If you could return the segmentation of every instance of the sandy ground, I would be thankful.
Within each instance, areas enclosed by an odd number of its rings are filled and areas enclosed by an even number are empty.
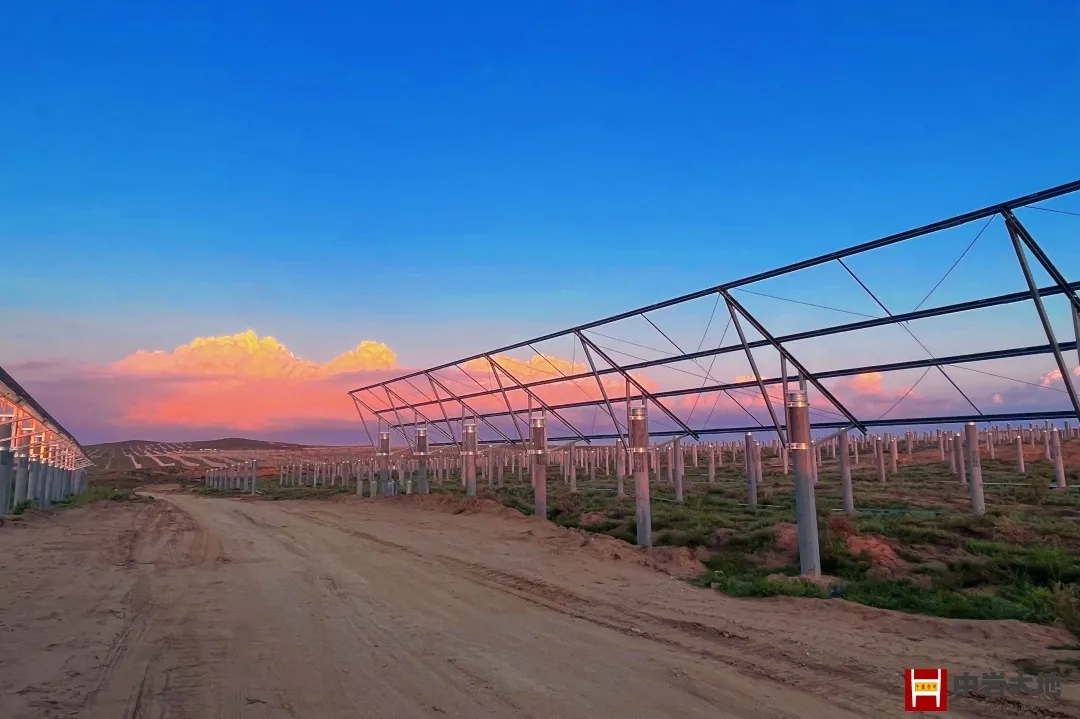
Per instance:
[[[650,567],[638,551],[491,508],[456,513],[416,497],[370,500],[276,502],[212,499],[158,490],[157,501],[139,504],[105,503],[0,526],[0,717],[175,718],[262,717],[409,719],[416,717],[657,718],[664,717],[854,719],[902,716],[902,667],[947,665],[954,671],[1012,670],[1015,660],[1045,658],[1051,645],[1076,642],[1061,630],[1009,622],[965,622],[906,616],[830,600],[737,600],[690,585]],[[1078,687],[1068,683],[1061,700],[952,698],[952,717],[1080,717]]]

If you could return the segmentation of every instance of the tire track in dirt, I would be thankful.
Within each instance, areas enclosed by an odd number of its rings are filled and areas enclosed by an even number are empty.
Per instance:
[[[87,716],[121,716],[127,719],[151,719],[177,715],[173,710],[183,708],[179,716],[199,716],[187,713],[191,708],[206,704],[199,699],[205,693],[208,675],[226,656],[222,642],[218,647],[186,629],[178,609],[198,604],[199,583],[182,579],[190,570],[200,571],[217,566],[223,557],[220,543],[183,511],[166,502],[152,502],[135,518],[136,537],[131,546],[131,564],[138,574],[130,604],[136,612],[117,640],[95,688],[86,698],[83,708]]]
[[[22,672],[8,660],[10,644],[0,644],[0,715],[7,719],[82,717],[89,719],[338,719],[427,719],[436,715],[498,719],[582,719],[600,716],[659,719],[856,719],[902,716],[900,680],[889,667],[908,645],[891,646],[908,620],[873,627],[867,612],[843,605],[732,601],[610,556],[536,521],[485,516],[459,516],[385,503],[268,502],[208,499],[176,493],[153,503],[67,511],[21,535],[38,538],[36,544],[16,543],[0,527],[0,568],[18,596],[48,591],[40,604],[0,605],[0,616],[33,672]],[[973,698],[955,700],[950,716],[1066,719],[1072,706]],[[837,630],[845,643],[816,646],[805,640]],[[1000,628],[965,634],[985,644],[1002,640]],[[33,645],[44,622],[52,644]],[[69,575],[86,590],[63,592]],[[805,631],[784,631],[801,622]],[[861,641],[864,630],[880,633]]]
[[[852,711],[859,711],[869,702],[875,701],[877,696],[849,683],[845,687],[845,697],[829,690],[839,675],[848,682],[859,681],[883,692],[894,691],[897,685],[873,673],[850,667],[818,664],[794,659],[787,653],[772,646],[753,642],[750,638],[696,622],[689,622],[637,611],[623,604],[607,603],[593,597],[586,598],[545,582],[466,561],[444,554],[438,554],[439,562],[454,565],[468,572],[474,581],[549,610],[636,638],[643,639],[692,653],[706,659],[720,662],[749,676],[808,692]],[[343,525],[338,517],[322,510],[298,511],[298,516],[320,525],[393,550],[405,553],[424,562],[434,563],[430,554]],[[753,661],[750,657],[765,658],[790,664],[792,668],[785,669],[773,664]],[[688,641],[665,630],[675,630],[681,634],[704,640],[706,644]],[[820,675],[810,677],[796,669],[812,669]]]
[[[348,526],[347,520],[334,510],[298,505],[282,508],[291,514],[371,543],[407,554],[422,561],[431,562],[434,554],[440,563],[456,565],[471,575],[476,581],[547,609],[628,635],[675,647],[724,664],[749,676],[795,688],[855,711],[880,701],[881,694],[895,696],[903,678],[873,667],[835,662],[814,661],[811,648],[785,638],[787,649],[700,622],[683,620],[635,610],[622,602],[607,602],[594,596],[586,597],[538,579],[472,562],[441,552],[424,551]],[[1061,719],[1080,716],[1013,699],[1001,701],[975,694],[951,697],[953,706],[979,717],[1043,717]],[[844,686],[843,694],[839,696],[833,687]]]

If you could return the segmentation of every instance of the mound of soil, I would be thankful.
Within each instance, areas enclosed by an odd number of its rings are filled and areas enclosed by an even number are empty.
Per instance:
[[[872,535],[848,535],[846,539],[846,545],[849,552],[854,556],[863,556],[869,559],[871,564],[870,575],[880,579],[895,579],[907,575],[910,569],[910,565],[899,557],[891,545],[883,538]]]
[[[415,494],[401,494],[389,497],[361,498],[353,494],[336,496],[336,501],[391,502],[395,504],[408,506],[427,511],[437,511],[455,514],[485,514],[518,517],[523,517],[522,513],[515,509],[509,508],[497,501],[485,498],[461,498],[443,494],[431,494],[427,495]]]
[[[595,526],[603,524],[609,520],[603,513],[585,513],[580,516],[579,524],[582,526]]]
[[[625,561],[662,572],[681,579],[693,578],[705,571],[704,560],[708,558],[708,550],[700,549],[696,551],[683,547],[657,547],[645,549],[607,535],[576,528],[568,528],[531,516],[527,516],[494,500],[483,498],[462,498],[449,495],[423,495],[413,494],[375,499],[425,510],[467,515],[481,514],[499,516],[519,521],[530,527],[525,532],[531,539],[553,548],[558,553],[573,553],[582,552],[611,561]],[[590,526],[607,521],[607,517],[601,513],[585,514],[580,523]],[[341,501],[373,501],[368,498],[359,500],[353,495],[345,495]]]
[[[784,554],[791,554],[797,558],[799,545],[798,542],[798,530],[796,525],[789,523],[784,522],[775,524],[772,528],[772,531],[776,550]]]
[[[910,573],[910,565],[899,557],[890,541],[880,536],[862,534],[848,517],[829,517],[827,528],[830,533],[843,539],[847,550],[853,556],[864,557],[871,563],[870,576],[881,579],[895,579],[906,576]],[[758,553],[758,558],[762,565],[769,568],[778,568],[798,562],[798,531],[796,525],[789,523],[778,523],[772,527],[775,548]]]

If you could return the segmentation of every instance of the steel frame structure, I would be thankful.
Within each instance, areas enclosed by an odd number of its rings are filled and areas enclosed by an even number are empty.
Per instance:
[[[0,429],[0,450],[25,451],[68,470],[81,470],[93,464],[83,448],[74,437],[41,406],[10,374],[0,367]]]
[[[1080,333],[1080,282],[1069,282],[1013,211],[1080,191],[1080,179],[912,229],[576,326],[351,390],[349,394],[370,438],[365,411],[382,427],[394,430],[411,446],[410,428],[429,425],[446,439],[431,446],[461,446],[455,427],[471,416],[498,435],[487,443],[525,446],[526,438],[518,426],[539,409],[568,427],[571,433],[548,440],[569,443],[616,440],[626,443],[627,417],[620,417],[613,404],[639,401],[652,404],[679,428],[649,433],[658,437],[718,435],[770,430],[786,445],[787,419],[775,411],[767,387],[791,382],[810,383],[837,411],[840,420],[812,422],[813,430],[856,429],[864,433],[871,427],[1050,420],[1080,417],[1080,399],[1071,381],[1063,353],[1077,348],[1077,341],[1061,341],[1056,336],[1042,300],[1062,294],[1071,305],[1076,333]],[[989,222],[998,216],[1003,220],[1028,290],[900,313],[892,313],[850,268],[844,259],[981,220]],[[928,356],[923,359],[810,372],[788,347],[797,341],[839,335],[876,327],[899,325],[918,341],[906,323],[1030,301],[1034,304],[1046,339],[1044,344],[938,357],[922,346]],[[731,291],[827,263],[839,263],[886,315],[776,336],[737,300]],[[975,413],[873,420],[858,417],[822,384],[822,380],[874,372],[884,373],[916,368],[936,369],[965,397]],[[1048,354],[1053,355],[1072,409],[1065,411],[1035,411],[989,414],[982,413],[944,370],[955,364]],[[685,352],[647,316],[650,312],[715,295],[725,306],[739,338],[739,344]],[[663,403],[665,399],[687,395],[730,392],[751,389],[759,390],[773,426],[757,425],[693,428]],[[733,352],[744,353],[753,371],[753,380],[709,384],[678,390],[648,391],[631,373],[645,369],[710,358]],[[631,317],[643,317],[679,352],[667,357],[620,364],[584,333]],[[499,354],[527,348],[542,357],[535,344],[570,336],[581,345],[589,370],[565,374],[552,364],[559,376],[525,382],[499,361]],[[455,393],[435,373],[452,368],[468,374],[463,365],[477,361],[487,363],[499,386],[489,390],[470,376],[481,390]],[[537,386],[594,381],[602,397],[578,402],[545,403],[535,391]],[[589,407],[602,408],[613,423],[615,432],[586,433],[559,411]],[[766,377],[760,371],[751,351],[769,346],[780,355],[781,377]],[[505,410],[478,412],[469,401],[489,397],[500,398]],[[1053,285],[1038,287],[1032,273],[1029,253],[1053,281]],[[602,377],[618,374],[627,388],[623,396],[613,396]],[[510,417],[516,438],[493,424],[492,418]],[[508,396],[514,390],[528,397],[528,405],[515,407]],[[407,385],[424,397],[424,401],[407,401],[403,387]],[[748,340],[742,323],[752,327],[763,339]],[[430,386],[430,396],[412,381]],[[609,367],[598,367],[595,358],[605,361]],[[796,374],[788,375],[787,364],[795,368]]]

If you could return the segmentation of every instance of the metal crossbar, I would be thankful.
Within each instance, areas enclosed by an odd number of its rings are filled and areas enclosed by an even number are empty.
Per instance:
[[[694,436],[761,431],[762,421],[743,408],[758,425],[750,427],[697,427],[661,401],[684,396],[757,389],[781,442],[786,441],[786,424],[773,409],[767,386],[795,381],[812,385],[843,418],[813,423],[814,429],[858,428],[906,425],[1049,419],[1080,416],[1080,400],[1067,378],[1064,384],[1073,409],[1065,412],[1046,410],[1011,413],[979,413],[884,419],[860,418],[820,382],[827,379],[920,368],[937,370],[971,403],[943,369],[969,363],[1052,354],[1062,377],[1069,377],[1062,352],[1077,349],[1076,341],[1064,341],[1054,335],[1042,301],[1061,294],[1075,307],[1080,307],[1080,282],[1069,282],[1013,211],[1080,191],[1080,179],[936,222],[629,311],[355,389],[348,393],[355,399],[364,391],[369,397],[384,393],[389,400],[386,407],[363,406],[380,422],[387,422],[404,436],[406,428],[432,423],[419,409],[436,405],[449,428],[451,422],[445,405],[467,409],[497,435],[500,444],[524,444],[526,439],[517,426],[520,415],[531,413],[534,401],[574,433],[565,437],[549,437],[550,441],[616,440],[623,436],[614,405],[644,400],[658,408],[677,428],[650,432],[656,436]],[[887,314],[783,335],[772,335],[760,319],[748,311],[732,296],[730,291],[835,261],[850,271],[843,259],[982,220],[987,220],[961,256],[961,260],[997,216],[1004,218],[1028,290],[922,309],[893,314],[871,293]],[[925,348],[908,326],[913,321],[952,315],[1032,301],[1048,343],[945,356],[930,355],[920,359],[811,372],[789,347],[798,341],[842,335],[878,327],[900,326]],[[738,344],[702,348],[704,337],[694,352],[685,352],[646,314],[713,295],[725,302],[740,338]],[[606,336],[593,330],[639,315],[680,351],[675,354],[627,363],[618,362],[589,336]],[[701,368],[702,385],[680,389],[650,389],[634,374],[653,367],[680,370],[675,364],[688,361]],[[753,371],[753,380],[718,383],[698,360],[735,352],[744,354]],[[535,348],[535,344],[567,337],[583,346],[588,367],[573,364],[565,373]],[[503,362],[503,353],[528,348],[547,361],[557,373],[538,379],[513,374]],[[602,409],[614,424],[612,432],[585,431],[560,411],[590,407]],[[795,376],[766,377],[752,351],[766,348],[780,356],[781,366],[791,363],[799,374]],[[416,390],[410,379],[423,377],[443,390],[414,403],[405,399],[406,391],[390,392],[389,387],[401,382]],[[472,380],[480,390],[455,394],[432,376],[437,372],[454,368]],[[541,387],[576,387],[588,399],[570,402],[544,401],[538,392]],[[464,367],[478,360],[490,368],[498,386],[490,389],[478,383]],[[1055,283],[1048,287],[1036,287],[1025,254],[1030,253]],[[490,397],[500,400],[491,410],[480,412],[467,402]],[[489,420],[507,417],[515,424],[515,440]],[[739,321],[746,320],[762,339],[747,338]],[[626,389],[605,385],[605,378],[618,378]],[[413,421],[402,421],[402,410],[412,410]],[[583,390],[586,386],[598,387],[599,398]],[[527,408],[515,400],[529,399]],[[597,366],[597,357],[609,366]],[[870,289],[852,274],[868,293]]]

